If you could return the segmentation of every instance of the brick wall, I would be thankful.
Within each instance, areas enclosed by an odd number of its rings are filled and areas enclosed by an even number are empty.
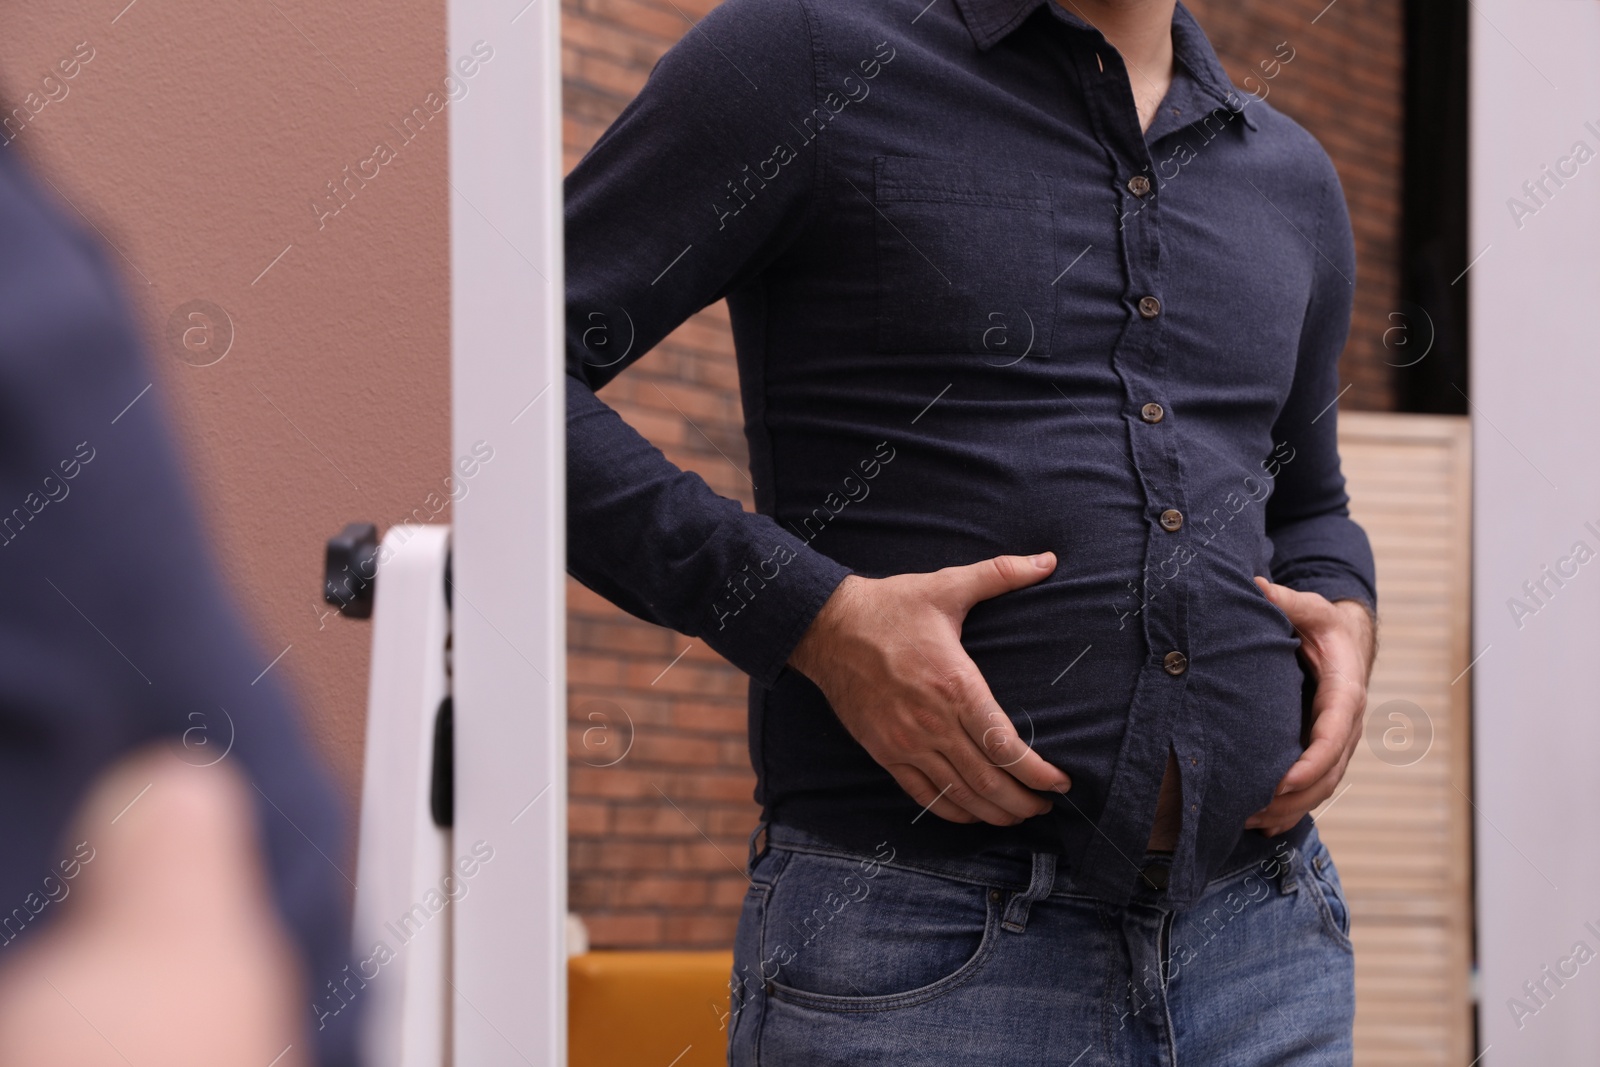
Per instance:
[[[1340,403],[1350,408],[1388,410],[1395,408],[1391,365],[1407,360],[1383,347],[1386,333],[1394,343],[1400,336],[1390,315],[1400,311],[1400,262],[1403,107],[1403,4],[1390,0],[1195,0],[1187,5],[1200,20],[1235,84],[1255,92],[1311,131],[1331,156],[1341,177],[1352,218],[1358,266],[1356,304],[1341,376],[1349,389]],[[1286,41],[1294,58],[1276,69],[1269,65],[1276,48]]]
[[[745,840],[757,817],[744,733],[744,677],[699,643],[634,619],[569,581],[569,618],[571,907],[585,918],[596,947],[727,947],[743,893]],[[1315,0],[1196,0],[1192,5],[1236,83],[1254,90],[1313,130],[1337,163],[1354,218],[1359,268],[1356,315],[1344,368],[1347,408],[1393,408],[1383,338],[1398,300],[1401,89],[1401,5],[1375,0]],[[678,465],[698,471],[715,490],[751,505],[726,308],[719,304],[690,320],[603,392],[606,400]],[[710,0],[564,0],[565,154],[569,170],[639,89],[656,59],[715,4]],[[1262,70],[1282,41],[1295,51],[1291,62]]]

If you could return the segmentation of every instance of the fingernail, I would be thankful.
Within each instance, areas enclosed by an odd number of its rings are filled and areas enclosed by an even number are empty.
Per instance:
[[[1039,569],[1048,569],[1052,564],[1052,559],[1051,554],[1047,553],[1032,555],[1029,560]]]

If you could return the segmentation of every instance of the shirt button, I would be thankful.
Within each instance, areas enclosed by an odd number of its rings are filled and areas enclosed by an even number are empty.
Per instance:
[[[1152,402],[1143,405],[1140,414],[1144,422],[1152,424],[1159,423],[1164,417],[1164,407],[1158,403]]]
[[[1142,198],[1150,192],[1151,184],[1148,178],[1143,175],[1134,175],[1127,183],[1127,188],[1134,196]]]
[[[1169,532],[1175,532],[1183,526],[1183,515],[1179,510],[1170,508],[1163,511],[1160,516],[1160,525]]]
[[[1141,316],[1146,319],[1153,319],[1161,313],[1161,303],[1156,297],[1147,295],[1141,298],[1138,303],[1138,309]]]
[[[1163,660],[1163,666],[1167,673],[1174,676],[1181,675],[1186,670],[1188,661],[1184,653],[1175,650],[1167,653]]]

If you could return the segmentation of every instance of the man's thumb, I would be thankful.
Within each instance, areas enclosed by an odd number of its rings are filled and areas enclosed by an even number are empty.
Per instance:
[[[1272,581],[1257,575],[1253,580],[1271,602],[1299,625],[1315,620],[1317,607],[1315,594],[1310,594]]]
[[[1058,563],[1053,552],[1045,552],[1032,556],[1005,555],[950,569],[955,591],[966,606],[1034,584],[1051,574]]]

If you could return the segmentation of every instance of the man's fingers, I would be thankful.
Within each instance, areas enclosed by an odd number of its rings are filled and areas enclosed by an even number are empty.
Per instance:
[[[1331,602],[1319,594],[1298,590],[1274,582],[1257,575],[1254,580],[1271,602],[1281,609],[1296,626],[1302,629],[1326,621],[1327,613],[1332,610]]]
[[[908,764],[896,764],[888,768],[902,788],[910,797],[923,807],[925,813],[931,812],[935,816],[956,823],[974,823],[980,821],[976,816],[943,797],[945,786],[935,786],[930,778],[917,768]]]
[[[1319,690],[1313,706],[1314,718],[1309,745],[1280,781],[1278,795],[1304,790],[1318,781],[1338,765],[1339,759],[1353,748],[1361,727],[1361,709],[1353,706],[1353,699],[1338,687],[1328,684]]]
[[[962,721],[968,734],[978,745],[985,759],[1032,789],[1064,792],[1071,788],[1071,779],[1067,774],[1044,760],[1020,735],[1016,727],[999,707],[995,707],[984,716],[967,718]]]
[[[1301,633],[1303,650],[1318,676],[1318,688],[1312,710],[1311,738],[1306,750],[1281,778],[1275,799],[1246,822],[1247,828],[1259,828],[1270,834],[1278,834],[1293,826],[1301,816],[1330,797],[1344,775],[1345,764],[1359,742],[1365,712],[1366,690],[1359,681],[1361,653],[1351,648],[1341,609],[1320,595],[1294,590],[1257,576],[1255,580],[1267,598],[1282,610]]]
[[[1031,556],[1000,556],[964,566],[946,568],[939,572],[942,587],[952,594],[962,608],[968,608],[981,601],[1034,584],[1051,574],[1056,565],[1056,557],[1051,551]]]
[[[1038,799],[1018,785],[1010,776],[978,757],[975,747],[967,742],[966,753],[956,753],[954,760],[946,753],[930,752],[918,759],[919,768],[933,781],[939,784],[945,800],[991,824],[1007,826],[1037,814]],[[1015,794],[1006,792],[1007,784]]]
[[[1014,726],[999,705],[974,663],[969,669],[947,676],[947,691],[964,734],[947,738],[941,749],[956,767],[964,780],[977,794],[991,800],[1021,819],[1048,812],[1050,804],[1019,783],[1024,782],[1039,790],[1063,791],[1071,786],[1068,776],[1048,764],[1019,737]]]
[[[1052,808],[1049,802],[1026,788],[1008,770],[995,766],[977,746],[965,738],[960,738],[944,753],[959,775],[956,787],[950,791],[958,803],[989,821],[1004,825],[1046,813]],[[979,808],[980,802],[993,806],[1002,816],[998,820]]]
[[[1269,837],[1285,832],[1299,822],[1301,817],[1317,808],[1334,795],[1342,778],[1341,769],[1336,767],[1304,790],[1281,795],[1246,821],[1246,829],[1262,829]]]
[[[1280,796],[1305,790],[1316,783],[1335,767],[1344,750],[1343,740],[1330,737],[1314,737],[1299,759],[1289,769],[1281,780],[1276,795]]]

